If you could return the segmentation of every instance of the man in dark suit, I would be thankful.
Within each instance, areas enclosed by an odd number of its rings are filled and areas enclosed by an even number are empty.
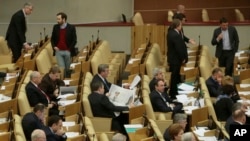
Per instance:
[[[164,80],[165,84],[165,87],[164,92],[167,92],[168,88],[166,85],[166,84],[164,76],[162,69],[158,68],[154,68],[153,71],[153,79],[150,81],[149,86],[151,93],[154,89],[155,91],[155,85],[156,81],[160,79]]]
[[[67,140],[67,136],[65,135],[65,131],[62,130],[62,121],[61,117],[60,117],[56,115],[53,115],[49,117],[48,122],[48,126],[44,126],[43,129],[46,135],[47,141],[65,141]]]
[[[92,92],[88,97],[91,107],[93,115],[96,117],[105,117],[112,118],[112,130],[120,132],[124,134],[126,134],[126,132],[123,126],[123,124],[129,123],[127,122],[129,121],[125,121],[122,113],[121,112],[119,116],[116,116],[114,112],[118,112],[127,111],[129,110],[129,107],[125,106],[116,106],[112,103],[110,101],[108,97],[104,95],[104,87],[102,82],[100,81],[95,81],[91,83],[91,88]]]
[[[221,94],[221,92],[223,74],[222,70],[219,68],[214,68],[212,72],[212,74],[206,81],[206,85],[208,89],[209,93],[211,97],[216,97]]]
[[[164,91],[165,86],[164,85],[164,81],[160,79],[158,80],[156,80],[155,86],[155,90],[151,92],[149,96],[150,96],[150,100],[154,111],[157,112],[168,112],[179,113],[183,113],[183,109],[182,111],[183,106],[182,103],[177,102],[173,102],[169,97]]]
[[[31,14],[33,9],[33,5],[30,3],[25,3],[23,9],[22,9],[18,11],[12,16],[9,26],[7,30],[6,37],[7,43],[9,47],[12,51],[13,58],[13,62],[15,63],[21,55],[22,48],[23,49],[27,50],[31,48],[31,46],[26,42],[26,38],[25,34],[27,30],[26,20],[26,16],[30,15]]]
[[[65,13],[61,12],[57,14],[57,23],[59,24],[54,25],[52,33],[51,41],[52,47],[54,52],[53,55],[56,55],[57,62],[59,66],[65,69],[65,77],[70,77],[70,69],[71,57],[76,56],[76,53],[75,46],[77,42],[77,39],[76,30],[74,26],[66,22],[67,20],[67,16]]]
[[[44,125],[44,121],[45,109],[46,108],[45,105],[41,104],[37,104],[37,106],[36,104],[33,110],[33,112],[28,113],[23,116],[22,121],[22,127],[27,141],[30,141],[31,139],[31,133],[36,129],[42,129]]]
[[[170,92],[171,93],[169,93],[172,99],[175,99],[177,94],[178,94],[177,89],[177,84],[181,82],[180,75],[180,73],[181,65],[187,62],[188,61],[187,48],[185,43],[180,32],[182,28],[182,24],[180,20],[176,19],[174,19],[169,28],[167,36],[167,60],[169,65],[169,69],[171,73]]]
[[[239,109],[237,110],[232,114],[233,118],[233,122],[229,125],[229,129],[228,133],[230,134],[231,126],[236,125],[245,125],[246,121],[246,116],[245,111],[241,110],[243,109]]]
[[[106,77],[107,78],[109,74],[109,66],[106,64],[100,64],[98,67],[98,74],[96,74],[93,78],[91,83],[98,81],[102,82],[104,87],[104,94],[108,93],[111,86],[111,83],[107,81]]]
[[[39,103],[41,103],[45,105],[45,106],[49,108],[49,115],[58,115],[59,113],[58,106],[56,101],[52,101],[48,95],[38,86],[40,84],[41,80],[41,76],[39,72],[35,71],[33,71],[30,76],[30,81],[26,86],[25,88],[27,96],[30,106],[32,106],[32,107]]]
[[[235,27],[231,26],[228,25],[228,22],[226,18],[221,18],[220,21],[220,27],[216,28],[214,31],[211,43],[213,44],[211,45],[216,45],[216,49],[215,56],[218,58],[220,67],[225,67],[225,75],[227,75],[232,76],[233,70],[233,65],[235,53],[238,51],[239,41],[239,39],[237,31]]]

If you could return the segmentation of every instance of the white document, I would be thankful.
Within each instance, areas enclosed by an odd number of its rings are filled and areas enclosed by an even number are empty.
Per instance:
[[[214,136],[209,136],[207,137],[198,137],[198,140],[205,141],[217,141],[216,137]]]
[[[195,92],[192,90],[191,91],[182,90],[177,92],[179,93],[177,94],[187,94]]]
[[[73,121],[65,121],[67,122],[62,122],[62,126],[67,127],[76,125],[77,124]]]
[[[194,88],[196,87],[183,83],[182,83],[178,86],[178,90],[179,89],[186,91],[194,91]]]
[[[114,105],[119,106],[125,106],[129,104],[130,100],[132,100],[134,94],[134,90],[126,89],[114,84],[112,84],[109,91],[109,99]]]
[[[141,81],[141,77],[138,75],[136,75],[131,83],[129,88],[132,89],[134,89],[139,82]]]
[[[72,104],[76,102],[76,100],[62,100],[58,101],[58,104],[62,106],[64,106]]]
[[[65,95],[60,95],[56,98],[59,99],[67,99],[67,97],[75,95],[76,94],[63,94]]]
[[[250,87],[250,84],[240,84],[240,88],[245,88]]]
[[[71,80],[63,80],[66,86],[69,85]]]
[[[250,93],[250,91],[238,91],[238,94],[241,95],[249,95]]]
[[[79,132],[67,132],[65,133],[68,138],[74,137],[80,135]]]

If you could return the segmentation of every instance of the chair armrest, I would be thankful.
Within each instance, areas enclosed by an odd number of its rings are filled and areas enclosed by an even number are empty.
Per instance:
[[[104,132],[111,131],[111,126],[112,118],[106,118],[96,117],[92,117],[94,118],[90,118],[94,128],[96,132]],[[101,125],[103,126],[100,126]]]

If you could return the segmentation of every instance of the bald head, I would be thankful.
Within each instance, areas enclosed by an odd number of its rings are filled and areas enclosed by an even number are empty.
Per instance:
[[[183,13],[184,15],[185,11],[185,6],[183,5],[178,5],[177,8],[177,13]]]
[[[36,129],[32,132],[31,137],[31,141],[46,141],[46,136],[44,131],[40,129]]]

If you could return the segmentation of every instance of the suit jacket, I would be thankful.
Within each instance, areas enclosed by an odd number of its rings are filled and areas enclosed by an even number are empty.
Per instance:
[[[75,46],[77,42],[77,39],[76,30],[74,26],[68,23],[67,22],[66,31],[66,44],[69,50],[70,50],[71,56],[76,56]],[[55,52],[54,47],[57,46],[58,42],[59,42],[60,30],[60,26],[61,25],[57,24],[55,25],[54,25],[52,33],[51,42],[53,50],[53,55],[55,55]]]
[[[216,102],[215,106],[215,110],[217,117],[219,121],[226,121],[232,114],[232,107],[234,103],[233,102],[231,98],[229,97],[225,98],[222,98]]]
[[[157,112],[170,112],[172,111],[176,113],[177,112],[182,112],[183,105],[180,103],[176,102],[172,102],[172,101],[166,93],[162,93],[162,96],[155,90],[151,92],[149,96],[150,96],[151,103],[154,111]],[[175,104],[175,106],[172,110],[166,103],[167,101],[170,104]]]
[[[57,82],[52,80],[49,76],[49,73],[45,74],[47,75],[44,75],[42,79],[40,84],[39,85],[40,88],[49,96],[52,101],[56,101],[56,98],[53,93],[54,93],[54,92],[58,86],[57,87]]]
[[[211,76],[206,80],[206,84],[209,91],[210,96],[212,97],[216,97],[220,94],[222,93],[221,87],[217,81],[215,81]]]
[[[49,128],[51,127],[45,126],[42,128],[46,135],[46,137],[47,141],[66,141],[67,140],[67,136],[66,135],[64,136],[60,136],[52,132],[53,131]]]
[[[45,95],[31,82],[29,82],[26,86],[25,88],[27,96],[27,97],[29,101],[30,106],[34,107],[36,104],[41,103],[47,106],[48,106],[48,101]]]
[[[105,79],[105,83],[102,79],[103,78],[99,78],[101,77],[97,74],[93,77],[92,82],[101,81],[103,83],[105,91],[104,93],[107,94],[105,93],[109,92],[109,90],[112,84]]]
[[[236,28],[232,26],[228,26],[228,30],[230,43],[233,51],[236,52],[238,51],[239,41],[238,33],[237,32]],[[218,43],[216,39],[221,32],[221,28],[219,27],[215,29],[213,34],[212,41],[211,40],[212,45],[216,45],[215,57],[216,56],[218,59],[221,55],[223,50],[223,40],[220,40]]]
[[[9,26],[7,30],[6,37],[6,41],[7,39],[8,44],[12,44],[19,45],[20,47],[20,51],[23,45],[26,41],[26,39],[25,34],[27,29],[26,25],[25,16],[23,12],[23,10],[20,10],[18,11],[12,16]]]
[[[173,29],[169,29],[167,36],[167,59],[169,64],[176,64],[180,65],[185,60],[186,63],[188,60],[187,48],[185,43],[181,36],[177,31]]]
[[[32,112],[28,113],[23,116],[22,123],[22,127],[27,141],[30,141],[31,139],[31,132],[32,134],[33,130],[38,129],[42,129],[44,125],[38,117]]]
[[[128,111],[129,109],[128,107],[122,106],[116,106],[112,103],[109,101],[108,97],[103,94],[100,94],[93,92],[88,97],[91,107],[93,115],[97,117],[106,117],[113,118],[115,117],[114,112]]]

